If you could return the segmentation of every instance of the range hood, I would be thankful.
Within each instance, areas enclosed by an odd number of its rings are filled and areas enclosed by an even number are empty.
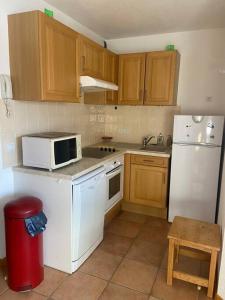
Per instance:
[[[88,76],[80,76],[80,81],[81,89],[85,92],[97,92],[110,90],[112,91],[116,91],[118,90],[118,86],[115,84],[114,83],[98,79]]]

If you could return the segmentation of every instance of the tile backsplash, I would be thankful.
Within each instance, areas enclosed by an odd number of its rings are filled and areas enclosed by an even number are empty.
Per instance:
[[[105,135],[112,136],[114,141],[118,141],[136,143],[141,143],[144,136],[148,135],[152,135],[157,136],[161,133],[166,137],[168,135],[172,135],[173,125],[173,119],[174,115],[180,113],[180,108],[175,106],[167,107],[163,106],[159,107],[153,106],[118,106],[116,110],[114,106],[106,106],[105,111]]]
[[[9,106],[11,114],[10,118],[6,118],[5,108],[4,104],[0,102],[0,118],[1,126],[0,130],[1,142],[0,152],[1,163],[0,167],[10,167],[21,163],[22,158],[21,147],[21,136],[30,133],[48,131],[64,131],[81,133],[82,137],[82,146],[93,144],[101,141],[101,137],[104,135],[112,136],[114,141],[141,143],[143,136],[150,134],[157,136],[160,132],[165,136],[172,134],[173,118],[174,114],[180,113],[179,107],[154,107],[132,106],[117,106],[116,110],[114,106],[100,106],[66,103],[51,103],[16,101],[11,101]]]
[[[11,101],[9,106],[11,114],[10,118],[6,118],[5,107],[1,100],[0,107],[0,118],[1,126],[0,130],[1,142],[1,167],[10,167],[21,163],[22,158],[21,147],[21,136],[26,134],[47,131],[64,131],[81,133],[82,137],[82,145],[84,146],[98,142],[104,134],[104,122],[97,119],[95,122],[95,127],[90,120],[90,112],[94,111],[95,115],[103,115],[99,110],[84,104],[56,103],[29,102],[17,101]]]

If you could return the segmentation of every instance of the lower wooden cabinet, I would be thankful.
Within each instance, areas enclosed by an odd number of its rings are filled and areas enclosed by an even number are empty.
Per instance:
[[[140,155],[126,154],[125,157],[124,184],[124,198],[122,206],[123,210],[128,210],[141,213],[140,212],[161,217],[166,218],[167,211],[168,179],[168,174],[169,158],[160,157],[145,155]]]
[[[132,202],[149,206],[158,207],[162,208],[166,207],[166,202],[167,180],[167,169],[163,168],[150,166],[131,164],[130,183],[130,202]]]

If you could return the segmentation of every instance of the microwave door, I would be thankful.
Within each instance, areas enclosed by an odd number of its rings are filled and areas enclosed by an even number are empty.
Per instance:
[[[56,165],[60,165],[65,163],[71,160],[76,158],[77,154],[76,143],[76,139],[74,138],[72,139],[63,140],[55,141],[54,144],[55,164]]]

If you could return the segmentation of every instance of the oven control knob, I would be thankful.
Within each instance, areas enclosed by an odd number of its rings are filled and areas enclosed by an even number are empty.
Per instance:
[[[114,147],[112,150],[114,153],[116,151]]]
[[[103,150],[107,151],[109,149],[106,148]]]
[[[111,152],[113,150],[110,148],[108,148],[108,151]]]
[[[118,162],[114,161],[114,165]]]
[[[100,151],[103,151],[105,149],[102,147],[100,147]]]

